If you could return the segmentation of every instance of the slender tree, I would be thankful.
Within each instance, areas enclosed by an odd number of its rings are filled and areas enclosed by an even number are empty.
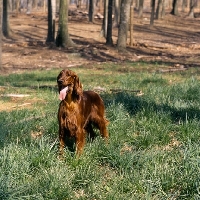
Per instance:
[[[48,0],[48,30],[46,42],[54,42],[55,38],[55,27],[56,11],[56,0]]]
[[[3,16],[2,27],[3,31],[2,31],[4,36],[6,37],[10,37],[11,34],[9,22],[8,7],[8,2],[7,0],[3,0]]]
[[[187,0],[182,0],[182,11],[185,12],[185,8],[187,7]]]
[[[180,0],[173,0],[172,9],[172,11],[170,12],[173,16],[174,15],[178,16],[179,15],[178,8],[178,1]]]
[[[2,1],[0,1],[0,72],[2,69]]]
[[[143,17],[143,8],[144,0],[139,0],[139,8],[138,17],[141,18]]]
[[[27,0],[27,10],[26,14],[30,14],[32,10],[32,2],[33,4],[32,0]]]
[[[159,19],[161,18],[161,10],[162,4],[162,0],[158,0],[157,4],[156,13],[156,17],[154,18]]]
[[[126,47],[127,37],[127,35],[129,24],[128,25],[130,13],[130,8],[131,0],[122,0],[121,3],[120,20],[118,32],[118,36],[117,47],[119,51],[124,51]]]
[[[120,0],[115,0],[114,3],[114,16],[113,27],[118,27],[119,23],[119,18],[120,10],[120,6],[119,6],[120,4]]]
[[[165,10],[166,2],[165,4],[166,0],[162,0],[162,7],[161,14],[161,18],[164,18],[165,14]]]
[[[94,22],[94,0],[89,0],[89,22]]]
[[[194,9],[197,5],[197,0],[190,0],[190,8],[188,16],[192,18],[194,18]]]
[[[151,0],[151,14],[150,23],[150,27],[153,27],[154,23],[154,19],[155,9],[155,0]]]
[[[56,45],[58,46],[65,47],[70,46],[74,46],[74,44],[69,35],[68,28],[68,0],[60,0],[59,15],[59,19],[58,30],[56,40]]]
[[[109,0],[108,9],[108,18],[107,33],[106,40],[106,44],[112,45],[113,44],[112,35],[112,10],[113,0]]]
[[[16,14],[18,15],[21,10],[20,7],[20,0],[16,0]]]
[[[108,0],[104,0],[104,16],[102,25],[101,34],[102,36],[106,38],[107,37],[107,33],[108,21]]]

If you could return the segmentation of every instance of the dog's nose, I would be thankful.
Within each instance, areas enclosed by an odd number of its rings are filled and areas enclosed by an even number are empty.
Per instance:
[[[60,84],[64,83],[63,82],[62,78],[61,80],[60,78],[57,82]]]

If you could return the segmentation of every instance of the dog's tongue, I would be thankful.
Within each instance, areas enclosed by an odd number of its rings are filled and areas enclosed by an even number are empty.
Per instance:
[[[61,101],[65,99],[68,89],[68,86],[64,88],[60,91],[59,96],[59,98]]]

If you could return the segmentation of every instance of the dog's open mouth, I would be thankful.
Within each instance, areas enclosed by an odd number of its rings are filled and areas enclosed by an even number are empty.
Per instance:
[[[65,87],[61,90],[59,94],[59,98],[61,101],[64,100],[67,94],[69,87],[67,86]]]

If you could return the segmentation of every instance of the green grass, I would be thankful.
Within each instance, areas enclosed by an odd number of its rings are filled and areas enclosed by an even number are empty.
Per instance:
[[[0,199],[4,200],[19,199],[36,199],[40,200],[47,199],[61,200],[74,199],[100,199],[117,200],[132,199],[136,200],[147,199],[200,199],[200,193],[200,80],[200,69],[192,68],[183,72],[161,74],[157,72],[158,64],[136,63],[125,63],[120,65],[108,64],[95,66],[91,68],[86,66],[71,69],[77,72],[85,89],[92,89],[99,86],[107,90],[101,94],[106,106],[106,115],[110,122],[108,126],[110,137],[108,146],[99,136],[92,142],[87,142],[83,154],[79,159],[75,157],[74,153],[65,148],[65,156],[62,161],[58,159],[58,133],[57,112],[59,103],[56,85],[56,78],[59,70],[44,71],[45,70],[19,74],[12,74],[5,76],[0,76],[0,86],[5,86],[0,90],[0,94],[21,93],[31,95],[24,101],[30,101],[33,105],[28,108],[14,109],[7,111],[0,111]],[[138,97],[135,93],[124,90],[142,90],[143,95]],[[13,99],[9,97],[1,97],[4,103],[12,103]],[[118,93],[112,93],[109,89],[119,89]],[[42,136],[33,138],[38,132]]]

